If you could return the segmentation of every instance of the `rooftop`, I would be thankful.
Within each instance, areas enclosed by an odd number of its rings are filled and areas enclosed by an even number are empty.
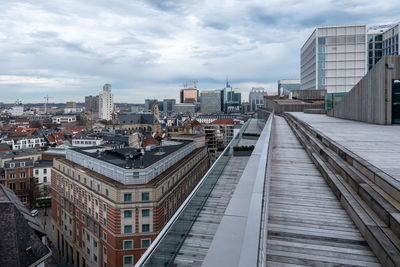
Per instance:
[[[0,159],[5,159],[14,157],[18,157],[34,155],[39,154],[39,153],[37,150],[33,149],[20,149],[22,150],[8,151],[0,152]]]

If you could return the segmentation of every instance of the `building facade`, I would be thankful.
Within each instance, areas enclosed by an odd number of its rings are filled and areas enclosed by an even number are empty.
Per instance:
[[[280,79],[282,80],[278,80],[278,94],[279,96],[288,95],[291,90],[300,90],[300,80],[296,79]]]
[[[221,111],[221,105],[220,107],[221,101],[221,91],[219,90],[214,90],[210,91],[202,91],[200,94],[200,108],[202,113],[205,114],[210,114],[217,113]]]
[[[99,96],[85,96],[85,108],[86,112],[91,113],[98,113],[99,111]]]
[[[174,99],[164,99],[163,102],[163,111],[166,112],[173,112],[175,104],[176,104],[176,100]]]
[[[94,151],[77,148],[68,151],[65,159],[55,159],[52,172],[52,223],[54,227],[53,234],[62,256],[71,264],[78,266],[132,266],[141,256],[199,181],[209,167],[209,163],[205,146],[197,147],[193,141],[178,141],[159,150],[145,152],[141,159],[137,158],[134,149],[121,149],[105,152],[97,152],[98,148]],[[129,157],[133,152],[134,158]]]
[[[389,29],[383,33],[383,55],[399,55],[399,40],[400,24],[395,24],[397,25],[394,25]]]
[[[100,92],[99,97],[99,118],[105,120],[109,121],[112,120],[112,115],[114,111],[114,96],[112,92],[111,91],[111,85],[106,83],[103,87],[103,91]]]
[[[353,26],[339,26],[317,27],[312,34],[301,48],[301,89],[326,89],[328,94],[337,93],[346,93],[365,75],[367,67],[366,62],[366,25],[355,25]]]
[[[186,89],[181,89],[180,94],[180,103],[191,103],[193,104],[198,102],[199,98],[199,92],[197,88],[184,88]]]
[[[250,111],[252,112],[256,111],[258,107],[263,107],[264,105],[264,95],[268,94],[267,93],[264,88],[252,88],[251,92],[249,94],[249,99]]]

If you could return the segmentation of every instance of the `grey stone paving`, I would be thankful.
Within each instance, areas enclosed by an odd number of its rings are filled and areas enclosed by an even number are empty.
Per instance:
[[[400,125],[387,126],[371,124],[355,121],[347,120],[316,114],[308,114],[297,112],[291,112],[291,114],[325,134],[325,135],[371,163],[378,168],[400,181]]]
[[[304,150],[286,122],[282,117],[275,116],[274,124],[272,129],[273,143],[268,215],[267,266],[339,266],[379,266],[377,259],[354,224],[349,217],[317,169]]]

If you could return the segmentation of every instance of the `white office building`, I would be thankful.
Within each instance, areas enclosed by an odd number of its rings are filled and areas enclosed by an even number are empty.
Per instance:
[[[103,87],[103,92],[102,90],[99,94],[99,118],[107,121],[112,120],[112,115],[114,111],[114,97],[112,92],[111,91],[111,85],[106,83]]]
[[[339,93],[345,93],[351,90],[366,73],[367,69],[366,59],[367,49],[366,40],[366,25],[355,25],[351,26],[339,26],[317,27],[302,47],[301,50],[301,89],[326,89],[328,93],[332,94]]]

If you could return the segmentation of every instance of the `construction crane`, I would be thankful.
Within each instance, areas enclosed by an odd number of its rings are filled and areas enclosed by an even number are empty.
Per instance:
[[[192,82],[194,84],[194,88],[197,88],[197,85],[195,85],[199,82],[196,80],[191,80],[188,82]]]
[[[50,97],[47,95],[44,97],[45,101],[45,114],[49,114],[49,107],[48,103],[49,105],[49,100],[50,98],[54,98],[55,97]]]

